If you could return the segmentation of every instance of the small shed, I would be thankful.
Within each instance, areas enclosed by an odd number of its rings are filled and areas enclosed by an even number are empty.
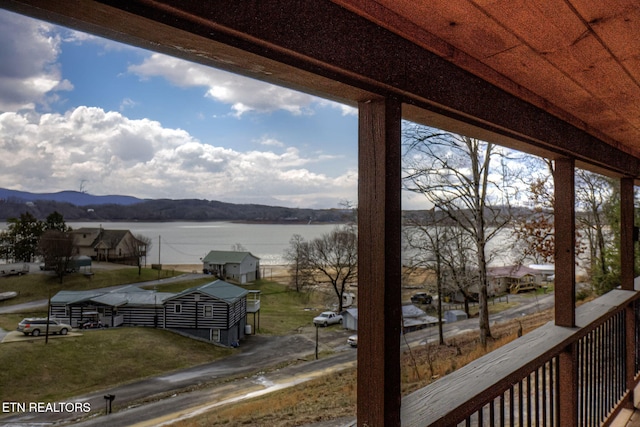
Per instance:
[[[446,323],[451,323],[467,319],[468,317],[466,313],[464,311],[460,310],[449,310],[444,312],[444,318]]]
[[[343,317],[343,328],[351,330],[357,331],[358,313],[358,308],[349,308],[342,313]]]

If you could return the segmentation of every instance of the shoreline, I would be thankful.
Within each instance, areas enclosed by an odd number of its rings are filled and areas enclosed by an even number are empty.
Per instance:
[[[194,273],[198,274],[202,273],[203,265],[201,264],[162,264],[162,270],[171,270],[183,272],[188,273]],[[263,278],[268,278],[279,277],[283,276],[287,274],[287,265],[261,265],[260,270]]]

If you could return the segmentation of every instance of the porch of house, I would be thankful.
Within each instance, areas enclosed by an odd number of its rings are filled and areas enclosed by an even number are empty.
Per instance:
[[[619,417],[616,419],[612,425],[612,427],[640,427],[640,411],[636,410],[624,409],[621,413]]]

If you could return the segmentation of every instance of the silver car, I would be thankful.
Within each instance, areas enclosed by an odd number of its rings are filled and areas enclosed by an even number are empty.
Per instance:
[[[357,333],[356,335],[352,335],[348,337],[347,343],[352,347],[357,347],[358,339]]]
[[[24,318],[18,325],[17,330],[24,333],[26,335],[38,336],[47,333],[47,322],[48,324],[48,330],[49,334],[56,334],[65,335],[72,330],[72,327],[57,320],[53,319],[39,318]]]

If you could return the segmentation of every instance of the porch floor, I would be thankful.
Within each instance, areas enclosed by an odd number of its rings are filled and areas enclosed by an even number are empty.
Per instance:
[[[636,408],[635,410],[631,409],[623,409],[611,425],[611,427],[640,427],[640,411]]]

